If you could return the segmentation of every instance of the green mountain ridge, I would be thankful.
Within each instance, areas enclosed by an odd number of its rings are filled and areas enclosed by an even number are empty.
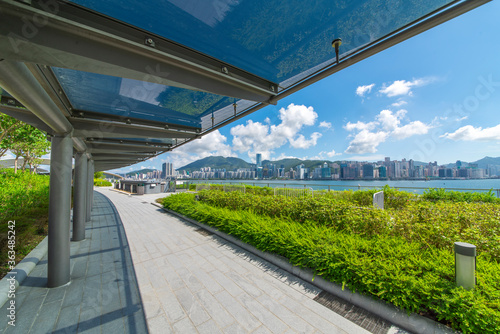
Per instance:
[[[197,171],[204,167],[210,167],[213,169],[225,169],[228,171],[241,168],[250,168],[255,165],[242,159],[234,157],[211,156],[193,162],[175,170],[180,171],[186,171],[188,172]],[[304,164],[306,168],[314,169],[314,168],[319,167],[326,161],[329,165],[333,162],[339,163],[339,161],[321,160],[303,160],[296,158],[287,158],[274,161],[266,160],[263,161],[263,165],[271,163],[280,168],[282,164],[286,170],[293,168],[300,164]],[[466,167],[470,164],[477,164],[479,168],[487,168],[488,165],[500,165],[500,157],[488,157],[488,156],[473,162],[468,162],[462,161],[464,167]],[[125,176],[132,176],[136,174],[144,174],[152,171],[156,171],[156,169],[142,169],[126,173]],[[429,164],[425,162],[415,161],[415,165],[426,165]],[[445,164],[445,166],[450,167],[454,166],[455,162],[453,163]]]
[[[213,169],[221,169],[232,170],[242,168],[250,168],[251,164],[239,158],[231,157],[214,156],[210,156],[193,162],[175,170],[180,171],[184,171],[188,172],[197,171],[205,167],[209,167]]]

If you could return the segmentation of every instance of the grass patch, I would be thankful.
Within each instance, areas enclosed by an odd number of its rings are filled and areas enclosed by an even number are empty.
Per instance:
[[[311,199],[262,196],[236,192],[204,191],[199,194],[200,201],[195,201],[195,194],[180,194],[163,198],[163,206],[217,228],[261,250],[287,257],[293,265],[310,268],[326,279],[351,289],[386,301],[409,312],[413,312],[428,316],[465,333],[497,333],[500,329],[500,266],[495,252],[478,251],[477,286],[472,292],[456,287],[454,281],[454,257],[449,247],[428,239],[439,227],[434,227],[426,234],[422,234],[439,220],[447,217],[444,227],[450,225],[449,239],[453,238],[456,230],[459,237],[467,237],[469,231],[478,231],[477,239],[489,238],[490,228],[498,228],[498,207],[483,207],[490,203],[470,204],[479,206],[469,218],[461,216],[474,207],[464,207],[462,211],[455,214],[459,208],[453,203],[434,203],[416,200],[410,193],[401,204],[396,199],[391,209],[383,211],[365,206],[360,202],[364,195],[345,192],[340,192]],[[472,219],[483,217],[483,221],[476,226]],[[458,228],[450,227],[458,223],[462,224]],[[438,212],[443,214],[436,218]]]
[[[5,276],[9,269],[7,264],[8,260],[8,221],[15,221],[15,240],[16,264],[20,262],[47,235],[48,229],[49,183],[49,176],[40,175],[19,171],[15,175],[12,169],[2,169],[0,172],[0,204],[0,278]]]
[[[112,183],[106,180],[102,179],[94,178],[94,186],[103,187],[113,186],[112,185]]]

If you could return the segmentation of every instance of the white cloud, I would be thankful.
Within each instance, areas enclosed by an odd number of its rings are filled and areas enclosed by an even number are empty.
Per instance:
[[[388,131],[392,131],[399,127],[400,122],[400,118],[401,118],[406,114],[406,110],[401,110],[394,114],[389,110],[382,110],[376,117],[377,120],[384,130]]]
[[[372,89],[375,85],[376,84],[369,84],[371,85],[358,86],[356,90],[356,94],[361,97],[364,97],[366,93],[370,93]]]
[[[477,128],[471,125],[467,125],[458,129],[452,133],[446,133],[440,137],[442,137],[456,141],[460,140],[465,141],[493,141],[500,140],[500,124],[496,126],[488,128],[477,127]]]
[[[412,81],[401,80],[397,80],[388,86],[384,85],[379,91],[380,93],[384,94],[389,97],[391,97],[403,95],[407,95],[412,96],[412,90],[411,92],[412,87],[417,87],[425,85],[433,81],[432,79],[426,78],[422,78],[420,79],[416,79]]]
[[[388,138],[388,133],[383,131],[375,132],[371,132],[365,129],[355,135],[345,152],[349,154],[358,154],[373,153],[377,152],[377,146]]]
[[[326,153],[327,156],[331,158],[332,157],[337,156],[342,154],[340,153],[336,153],[335,150],[333,150],[331,151]]]
[[[415,121],[401,127],[396,128],[392,133],[392,136],[397,139],[402,139],[410,137],[414,135],[418,135],[427,134],[430,128],[430,126],[425,124],[420,121]]]
[[[322,133],[314,132],[311,136],[311,138],[307,140],[302,134],[298,135],[295,139],[291,138],[289,139],[291,147],[296,148],[306,149],[317,144],[317,140],[321,137],[322,137]]]
[[[303,135],[299,134],[300,130],[305,126],[312,126],[316,121],[318,116],[312,107],[307,107],[303,105],[297,105],[291,104],[286,109],[281,107],[278,118],[282,121],[277,125],[271,125],[249,120],[246,124],[237,125],[230,130],[231,135],[233,135],[233,149],[238,152],[247,152],[250,159],[255,159],[255,153],[261,153],[263,159],[269,159],[274,152],[274,149],[278,148],[289,142],[292,147],[301,148],[306,148],[315,145],[319,137],[317,133],[313,134],[310,139],[306,139]]]
[[[360,130],[370,130],[374,128],[378,124],[375,122],[370,122],[366,123],[359,121],[355,123],[348,122],[344,127],[347,131]]]
[[[197,160],[210,156],[222,156],[226,157],[231,156],[236,156],[236,155],[228,144],[226,144],[227,138],[217,130],[197,139],[192,141],[166,154],[162,160],[164,162],[172,162],[175,170]]]
[[[330,129],[332,126],[333,125],[329,122],[323,121],[321,123],[320,121],[319,127],[326,128],[326,129]]]
[[[353,138],[345,152],[351,154],[360,154],[373,153],[377,152],[377,147],[389,138],[402,139],[412,136],[426,134],[434,126],[431,124],[425,124],[420,121],[414,121],[404,125],[400,125],[407,113],[406,109],[402,109],[394,113],[389,110],[383,110],[375,117],[375,121],[366,123],[358,121],[357,123],[348,122],[344,127],[347,131],[359,131]]]
[[[392,106],[396,107],[400,107],[407,104],[407,102],[403,100],[400,100],[394,103],[392,103]]]

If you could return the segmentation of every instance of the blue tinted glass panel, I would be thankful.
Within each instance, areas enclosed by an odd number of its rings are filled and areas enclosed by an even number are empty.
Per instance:
[[[313,70],[318,70],[332,64],[336,54],[331,46],[332,40],[340,37],[343,41],[340,53],[347,54],[398,29],[453,1],[450,0],[342,0],[338,1],[324,0],[317,1],[287,0],[172,0],[131,1],[74,0],[73,2],[184,45],[274,82],[278,82],[287,87],[301,79]]]
[[[234,103],[237,99],[212,94],[146,82],[60,68],[51,68],[69,99],[74,109],[112,115],[125,119],[130,118],[140,119],[201,128],[201,117]]]

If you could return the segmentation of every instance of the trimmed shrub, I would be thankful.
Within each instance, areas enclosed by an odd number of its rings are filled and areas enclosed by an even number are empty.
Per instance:
[[[354,233],[348,229],[338,229],[326,224],[317,224],[310,220],[300,222],[286,216],[272,217],[249,210],[242,209],[233,201],[226,207],[219,207],[206,201],[208,192],[201,195],[206,199],[196,202],[194,194],[180,194],[164,198],[162,203],[165,207],[217,228],[263,251],[271,252],[288,258],[292,264],[313,269],[319,275],[344,287],[379,298],[405,310],[429,316],[465,333],[497,333],[500,329],[500,265],[487,254],[479,254],[477,272],[478,284],[474,290],[468,291],[454,285],[454,264],[453,253],[447,249],[435,247],[422,240],[408,241],[403,237],[386,234],[367,236],[361,233]],[[241,200],[247,199],[239,193],[231,193]]]

